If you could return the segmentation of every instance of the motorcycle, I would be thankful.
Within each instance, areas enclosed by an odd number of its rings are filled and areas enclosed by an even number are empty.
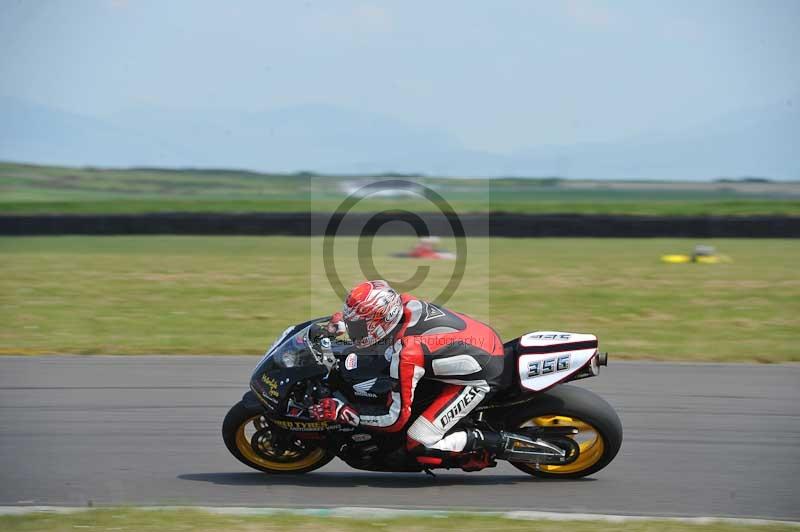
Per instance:
[[[421,472],[436,468],[459,468],[476,471],[467,453],[456,453],[435,464],[421,463],[405,451],[405,434],[381,432],[339,423],[314,420],[308,413],[308,407],[335,392],[360,406],[366,402],[383,402],[394,381],[388,377],[389,362],[381,352],[367,353],[359,351],[348,341],[332,341],[324,332],[328,318],[320,318],[287,328],[271,346],[256,367],[250,381],[250,390],[228,412],[221,427],[224,443],[233,456],[251,468],[273,474],[300,474],[321,468],[337,456],[352,468],[371,471]],[[489,458],[490,468],[501,458],[520,470],[538,478],[580,478],[597,472],[612,462],[622,443],[622,425],[616,412],[605,400],[587,389],[564,383],[599,375],[600,366],[607,366],[607,353],[600,353],[595,335],[538,330],[504,343],[503,387],[456,425],[505,433],[505,451]],[[424,379],[417,385],[411,419],[415,419],[436,397],[442,383]]]

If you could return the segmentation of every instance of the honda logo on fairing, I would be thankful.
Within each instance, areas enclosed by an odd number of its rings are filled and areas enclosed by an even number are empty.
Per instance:
[[[445,427],[454,420],[463,409],[473,401],[477,394],[477,390],[474,388],[470,388],[465,396],[460,399],[449,411],[440,418],[440,423],[442,427]]]

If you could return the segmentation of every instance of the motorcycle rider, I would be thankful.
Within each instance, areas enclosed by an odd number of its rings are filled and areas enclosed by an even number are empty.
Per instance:
[[[489,464],[489,453],[499,454],[505,446],[504,435],[476,429],[452,430],[456,425],[499,387],[504,365],[503,344],[496,332],[486,324],[408,294],[399,294],[382,279],[360,283],[346,297],[342,313],[333,315],[328,330],[334,334],[345,329],[357,348],[379,347],[390,362],[389,373],[395,384],[384,413],[360,415],[355,407],[336,397],[325,398],[310,408],[311,415],[317,419],[367,426],[378,431],[396,432],[405,428],[410,419],[415,390],[421,379],[431,379],[445,383],[439,395],[409,426],[406,433],[408,450],[413,452],[419,462],[427,464],[440,464],[442,453],[467,453],[478,450],[482,458],[470,463],[470,467],[481,468]]]

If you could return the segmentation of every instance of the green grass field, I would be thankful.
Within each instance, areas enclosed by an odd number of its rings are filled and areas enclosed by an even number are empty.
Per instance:
[[[629,521],[623,522],[587,521],[522,520],[490,516],[453,514],[434,517],[414,516],[410,517],[386,518],[376,514],[374,518],[355,519],[281,514],[244,516],[211,514],[207,512],[187,510],[100,509],[69,514],[33,514],[25,516],[0,516],[0,529],[10,532],[37,531],[113,530],[158,531],[188,530],[199,531],[283,531],[288,532],[315,529],[337,532],[402,530],[412,532],[433,530],[438,531],[461,530],[465,531],[560,532],[566,529],[576,532],[681,532],[689,530],[695,532],[780,532],[798,529],[790,524],[769,524],[759,525],[724,522],[697,524],[677,521],[657,520]]]
[[[94,169],[40,166],[0,163],[0,214],[191,212],[228,212],[301,211],[330,212],[336,209],[348,194],[348,184],[364,182],[365,176],[315,176],[307,174],[265,174],[232,170]],[[420,177],[413,179],[442,193],[458,213],[496,211],[532,213],[572,213],[682,215],[710,214],[731,215],[767,214],[800,215],[800,183],[723,182],[709,183],[627,182],[548,179],[463,179]],[[417,212],[436,210],[429,202],[411,198],[375,198],[359,203],[356,210],[373,211],[401,207]]]
[[[320,239],[272,237],[40,237],[0,238],[0,354],[83,353],[139,354],[150,353],[259,354],[286,325],[337,310],[340,304],[321,274]],[[790,240],[724,240],[708,242],[733,259],[731,263],[670,265],[659,262],[660,254],[690,250],[696,241],[659,239],[477,239],[469,242],[467,276],[448,306],[492,323],[505,339],[533,330],[562,330],[597,333],[602,347],[616,358],[671,360],[784,362],[800,360],[800,242]],[[410,239],[388,238],[374,241],[377,270],[391,280],[408,279],[420,262],[390,258],[389,253],[410,245]],[[336,245],[336,262],[346,285],[360,280],[354,239],[340,238]],[[430,264],[429,281],[414,293],[431,298],[448,280],[454,264],[441,260]],[[445,248],[454,249],[454,243],[444,241]]]

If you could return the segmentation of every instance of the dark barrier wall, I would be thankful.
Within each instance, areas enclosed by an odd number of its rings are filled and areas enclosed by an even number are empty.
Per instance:
[[[800,217],[764,216],[734,217],[706,216],[680,217],[607,215],[533,215],[500,213],[460,215],[456,221],[440,214],[400,213],[351,213],[344,217],[334,216],[333,220],[339,222],[336,235],[360,235],[364,227],[380,228],[380,234],[401,235],[426,234],[425,225],[429,234],[445,236],[454,234],[452,227],[461,224],[468,236],[535,237],[680,237],[710,238],[725,237],[800,238]],[[0,235],[146,235],[165,234],[188,235],[286,235],[297,236],[322,235],[332,228],[330,215],[303,213],[201,214],[191,213],[156,213],[132,215],[29,215],[0,216]]]

